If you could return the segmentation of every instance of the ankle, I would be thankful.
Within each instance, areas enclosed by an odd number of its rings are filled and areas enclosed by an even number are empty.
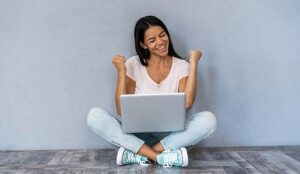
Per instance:
[[[155,144],[153,147],[152,145],[152,149],[158,153],[162,153],[164,150],[165,152],[165,150],[161,143],[159,143]]]
[[[148,156],[148,159],[154,162],[156,162],[158,154],[157,153],[150,156]]]

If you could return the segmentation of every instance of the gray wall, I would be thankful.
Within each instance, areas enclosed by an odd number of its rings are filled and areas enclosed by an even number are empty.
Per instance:
[[[215,113],[218,119],[218,128],[215,134],[198,145],[203,146],[251,146],[274,145],[300,145],[299,121],[300,85],[300,4],[298,0],[226,0],[204,1],[195,0],[183,1],[163,0],[148,1],[132,0],[126,1],[66,0],[54,1],[50,0],[8,1],[0,0],[0,145],[0,149],[48,149],[111,148],[109,144],[89,130],[86,124],[86,116],[91,107],[100,106],[115,114],[114,96],[117,76],[110,59],[116,54],[122,54],[127,57],[135,55],[133,40],[133,29],[137,18],[151,14],[160,17],[169,28],[175,49],[185,57],[191,48],[201,49],[203,54],[198,72],[198,94],[194,105],[189,114],[205,110],[209,110]]]

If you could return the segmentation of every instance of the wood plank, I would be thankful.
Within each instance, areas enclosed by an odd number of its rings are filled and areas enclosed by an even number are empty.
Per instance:
[[[6,156],[2,158],[0,166],[1,165],[22,165],[24,161],[25,160],[30,157],[31,153],[28,151],[22,151],[18,152],[7,152],[7,154],[3,156]]]
[[[230,173],[234,174],[253,173],[292,173],[290,174],[300,173],[300,163],[298,159],[300,158],[300,146],[290,146],[279,147],[248,147],[240,148],[236,147],[232,148],[192,148],[189,152],[190,163],[188,167],[184,168],[177,167],[169,168],[163,168],[162,166],[153,164],[147,167],[137,165],[117,166],[115,163],[117,152],[116,150],[99,150],[95,149],[83,150],[61,150],[39,151],[0,151],[0,173],[5,173],[9,174],[14,173],[36,173],[40,174],[43,173],[47,174],[58,173],[86,173],[84,174],[91,173],[208,173],[221,174]]]
[[[229,156],[238,164],[249,174],[260,174],[262,173],[258,171],[253,165],[243,158],[236,152],[228,152],[228,156]]]
[[[259,154],[259,152],[255,151],[249,151],[245,152],[237,152],[239,155],[245,159],[258,170],[262,173],[266,174],[270,173],[275,174],[284,174],[284,171],[283,171],[275,165],[273,164],[268,160]]]
[[[269,151],[265,152],[259,152],[260,154],[271,162],[279,168],[286,173],[291,174],[296,174],[300,173],[300,162],[292,158],[280,151]]]
[[[300,161],[300,149],[294,150],[291,149],[287,150],[282,150],[282,152],[293,158],[298,161]]]

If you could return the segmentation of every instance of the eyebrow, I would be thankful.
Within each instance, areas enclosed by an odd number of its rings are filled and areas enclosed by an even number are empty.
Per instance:
[[[154,39],[154,37],[152,37],[148,39],[147,38],[146,42],[149,40]],[[163,31],[165,30],[161,31],[159,35],[160,35],[164,32],[166,31]]]

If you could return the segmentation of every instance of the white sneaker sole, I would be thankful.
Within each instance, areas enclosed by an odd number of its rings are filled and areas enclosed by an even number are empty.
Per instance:
[[[120,147],[117,154],[116,164],[119,165],[123,165],[122,162],[123,154],[125,150],[125,148],[121,147]]]
[[[180,149],[182,153],[182,157],[183,159],[182,158],[183,162],[182,167],[184,167],[188,166],[188,154],[186,148],[182,148],[184,147],[180,148]]]

